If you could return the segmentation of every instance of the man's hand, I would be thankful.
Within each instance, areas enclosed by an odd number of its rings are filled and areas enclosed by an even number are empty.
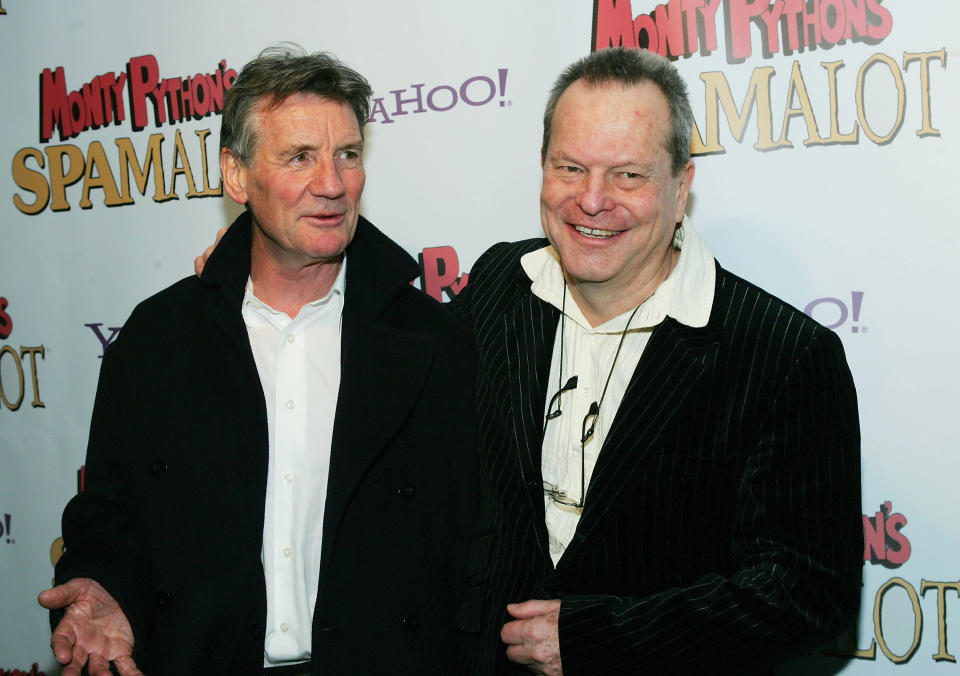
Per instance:
[[[50,610],[66,608],[65,615],[54,630],[51,639],[51,646],[56,659],[65,666],[60,676],[80,676],[85,664],[90,676],[110,676],[110,662],[112,661],[122,676],[144,676],[132,658],[134,639],[130,624],[116,600],[97,581],[87,578],[77,578],[44,591],[38,597],[39,604]]]
[[[514,620],[505,624],[501,631],[501,639],[508,645],[507,656],[513,662],[527,665],[531,671],[549,676],[562,676],[562,669],[559,644],[558,623],[561,600],[530,600],[522,603],[508,605],[507,610]]]
[[[200,276],[208,259],[218,244],[229,228],[229,225],[218,230],[214,243],[206,249],[200,256],[196,257],[194,262],[195,272],[198,277]]]

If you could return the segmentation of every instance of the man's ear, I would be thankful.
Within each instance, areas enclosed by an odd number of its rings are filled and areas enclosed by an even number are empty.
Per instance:
[[[680,171],[677,197],[676,216],[675,223],[680,223],[683,219],[687,201],[695,172],[695,168],[692,160]]]
[[[231,150],[223,148],[220,153],[220,166],[224,189],[228,196],[239,204],[246,204],[249,198],[246,190],[247,168]]]

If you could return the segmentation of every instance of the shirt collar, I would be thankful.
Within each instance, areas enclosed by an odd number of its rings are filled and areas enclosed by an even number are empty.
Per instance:
[[[347,265],[347,256],[344,255],[339,271],[328,293],[320,298],[305,304],[296,319],[307,316],[327,305],[332,298],[339,297],[340,301],[338,314],[342,315],[343,301],[345,294],[346,271]],[[288,315],[271,307],[257,297],[254,292],[252,278],[248,276],[244,291],[244,296],[242,302],[242,311],[246,313],[251,309],[255,308],[260,312],[287,323],[291,321]]]
[[[686,326],[698,328],[707,325],[713,303],[716,271],[713,256],[704,242],[685,215],[680,227],[675,232],[673,244],[680,252],[677,262],[667,279],[662,282],[651,297],[644,301],[630,324],[631,328],[654,327],[668,315]],[[564,282],[558,254],[552,245],[525,254],[520,261],[524,271],[531,280],[531,290],[534,295],[559,309],[563,308]],[[604,333],[618,333],[624,330],[632,309],[596,327],[591,326],[570,296],[565,307],[566,316],[586,329]]]

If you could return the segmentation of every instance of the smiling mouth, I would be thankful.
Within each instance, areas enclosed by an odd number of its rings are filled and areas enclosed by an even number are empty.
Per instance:
[[[619,234],[620,232],[586,227],[587,226],[574,225],[573,228],[579,233],[587,237],[597,239],[609,239]]]

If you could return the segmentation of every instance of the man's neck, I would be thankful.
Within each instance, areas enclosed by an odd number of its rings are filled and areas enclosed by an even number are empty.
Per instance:
[[[316,262],[306,265],[284,265],[272,258],[258,254],[255,245],[251,257],[251,278],[255,295],[270,307],[295,318],[303,306],[328,294],[337,278],[343,262],[343,256],[331,261]]]
[[[679,257],[679,250],[671,246],[661,265],[653,273],[626,285],[613,285],[608,282],[602,283],[584,283],[566,278],[571,295],[584,317],[592,327],[597,327],[616,317],[637,307],[653,295],[657,289],[669,276]]]

